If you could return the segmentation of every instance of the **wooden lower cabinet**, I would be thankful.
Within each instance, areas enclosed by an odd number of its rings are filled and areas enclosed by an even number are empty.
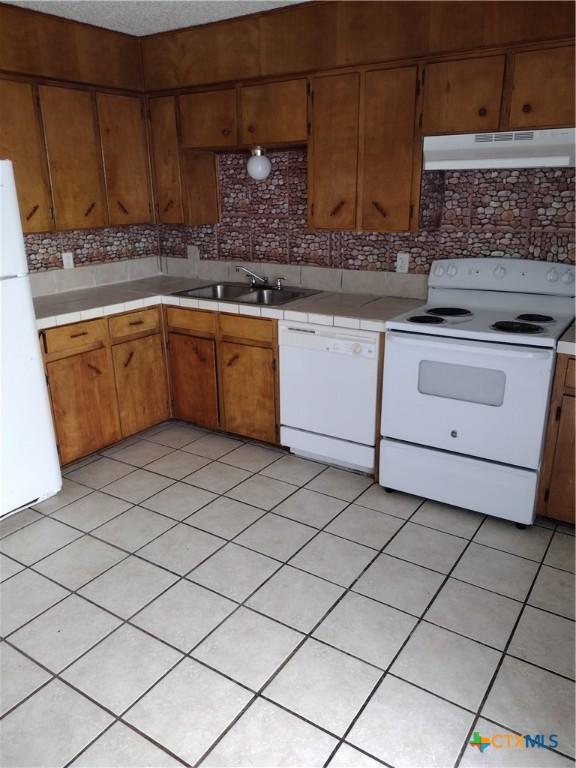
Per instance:
[[[61,463],[66,464],[119,440],[121,436],[112,364],[109,349],[101,348],[47,363],[47,374]]]
[[[223,428],[227,431],[268,442],[277,441],[275,394],[275,354],[273,349],[223,341],[219,344],[219,354],[222,410],[223,414]]]
[[[120,421],[122,436],[126,437],[163,421],[169,418],[168,391],[162,339],[160,334],[156,334],[115,345],[112,349]]]
[[[214,340],[176,333],[169,333],[169,364],[172,394],[173,412],[174,417],[215,430],[219,425],[217,376],[216,369],[216,344]]]

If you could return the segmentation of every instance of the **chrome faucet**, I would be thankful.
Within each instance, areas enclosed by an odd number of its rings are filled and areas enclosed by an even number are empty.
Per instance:
[[[268,285],[268,278],[261,276],[241,265],[236,265],[235,268],[236,272],[244,271],[251,279],[251,286],[254,288],[259,280],[263,285]]]

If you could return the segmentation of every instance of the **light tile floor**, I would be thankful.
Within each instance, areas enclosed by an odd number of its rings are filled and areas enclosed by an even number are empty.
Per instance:
[[[4,768],[69,766],[147,767],[176,766],[378,766],[572,766],[574,751],[574,530],[543,519],[530,529],[400,493],[388,494],[362,476],[294,457],[276,449],[171,421],[64,469],[64,489],[54,498],[0,522],[0,614],[1,618],[0,763]],[[558,748],[523,753],[489,750],[483,755],[467,745],[473,732],[558,733]]]

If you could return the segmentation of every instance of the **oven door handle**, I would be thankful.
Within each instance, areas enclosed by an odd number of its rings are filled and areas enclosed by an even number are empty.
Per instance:
[[[473,353],[475,355],[485,354],[491,356],[504,357],[520,359],[547,359],[553,351],[547,348],[539,349],[534,348],[528,349],[480,341],[473,344],[467,344],[459,340],[445,342],[430,338],[425,341],[416,340],[407,335],[389,333],[387,341],[402,346],[418,347],[429,354],[433,350],[441,350],[453,352]]]

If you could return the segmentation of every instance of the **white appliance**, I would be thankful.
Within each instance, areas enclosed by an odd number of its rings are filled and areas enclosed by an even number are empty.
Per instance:
[[[433,136],[424,138],[423,146],[424,170],[440,170],[461,169],[569,167],[574,166],[576,130],[572,128],[543,130],[529,130],[489,133]]]
[[[296,454],[370,473],[374,472],[377,431],[377,410],[379,351],[379,333],[284,321],[279,323],[280,373],[280,442]]]
[[[379,484],[525,524],[532,523],[557,340],[574,319],[574,266],[517,259],[465,258],[435,261],[430,277],[427,304],[387,322],[386,328]]]
[[[48,396],[28,275],[28,271],[11,161],[0,160],[0,348],[1,364],[0,387],[0,518],[55,494],[61,489],[62,481]]]

